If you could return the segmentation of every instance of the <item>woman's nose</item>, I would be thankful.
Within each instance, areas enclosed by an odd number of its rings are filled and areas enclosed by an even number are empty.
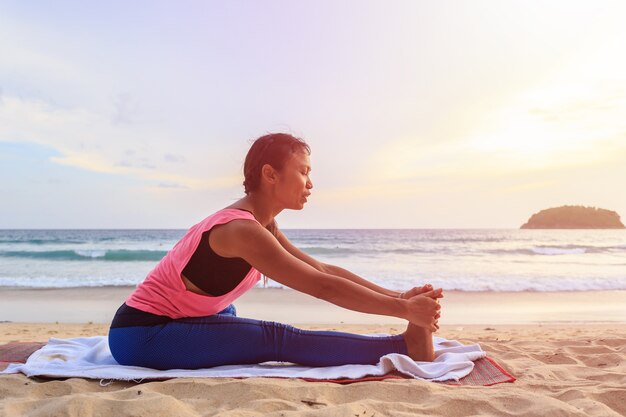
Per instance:
[[[307,181],[306,185],[307,189],[311,189],[313,188],[313,184],[310,178]]]

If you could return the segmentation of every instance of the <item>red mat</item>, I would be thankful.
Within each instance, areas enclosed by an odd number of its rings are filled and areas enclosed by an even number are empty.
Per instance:
[[[10,363],[25,363],[28,358],[33,353],[42,347],[47,343],[35,342],[14,342],[0,346],[0,370],[4,370]]]
[[[458,381],[445,381],[440,383],[448,385],[473,386],[489,386],[501,383],[509,382],[513,382],[517,379],[509,373],[489,357],[474,361],[475,366],[471,373]],[[0,370],[5,369],[9,363],[25,363],[29,356],[47,343],[35,342],[14,342],[0,346]],[[398,372],[394,372],[381,376],[376,376],[354,379],[346,379],[324,380],[308,378],[301,378],[304,380],[314,382],[332,382],[341,384],[345,384],[368,381],[378,381],[388,379],[414,379]]]

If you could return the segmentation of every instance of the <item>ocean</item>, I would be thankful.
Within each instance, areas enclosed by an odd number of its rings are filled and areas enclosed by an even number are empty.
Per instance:
[[[320,261],[340,266],[387,288],[404,290],[427,282],[447,290],[478,291],[569,291],[626,290],[626,230],[454,230],[440,229],[344,230],[288,229],[283,231],[296,246]],[[0,287],[47,288],[115,286],[136,286],[185,232],[185,230],[0,230]],[[269,278],[268,287],[283,287]],[[257,286],[263,287],[263,279]]]

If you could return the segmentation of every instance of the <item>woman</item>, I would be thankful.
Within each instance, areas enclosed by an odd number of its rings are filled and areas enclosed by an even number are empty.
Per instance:
[[[192,369],[231,364],[245,364],[272,361],[292,362],[310,366],[329,366],[353,363],[376,364],[383,355],[396,352],[408,355],[415,360],[433,361],[432,333],[438,329],[440,289],[435,290],[429,285],[414,288],[402,294],[378,286],[341,268],[319,262],[293,246],[276,225],[275,218],[283,209],[302,210],[311,192],[309,146],[302,140],[287,134],[277,133],[260,137],[251,146],[244,163],[244,197],[192,227],[148,275],[118,310],[112,322],[109,337],[110,352],[120,364],[163,369],[183,368]],[[354,311],[405,318],[410,322],[405,333],[391,336],[368,336],[339,332],[302,330],[284,324],[237,317],[233,301],[259,281],[261,273],[284,285]]]

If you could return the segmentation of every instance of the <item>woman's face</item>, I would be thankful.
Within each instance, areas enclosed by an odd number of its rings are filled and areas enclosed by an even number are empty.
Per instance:
[[[282,170],[278,172],[278,179],[276,185],[276,196],[285,208],[298,210],[302,209],[311,193],[310,191],[313,186],[309,176],[311,169],[309,155],[305,152],[297,152],[292,154],[291,158],[285,164]]]

